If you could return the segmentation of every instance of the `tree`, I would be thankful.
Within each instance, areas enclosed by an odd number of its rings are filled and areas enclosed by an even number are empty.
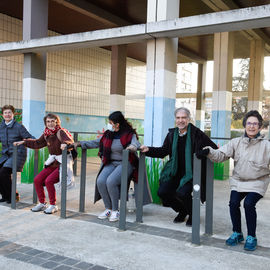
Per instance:
[[[232,82],[232,91],[235,92],[239,92],[246,91],[248,90],[249,70],[249,59],[241,59],[239,63],[239,71],[238,75],[233,77]],[[234,97],[232,101],[232,120],[234,121],[242,119],[247,112],[247,104],[248,98],[246,97]]]

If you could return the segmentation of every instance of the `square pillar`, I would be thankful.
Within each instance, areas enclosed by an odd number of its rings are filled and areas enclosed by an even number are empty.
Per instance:
[[[23,97],[22,108],[23,124],[29,131],[32,135],[38,138],[43,133],[44,127],[43,118],[45,114],[45,107],[46,75],[46,54],[28,53],[24,55],[23,86]],[[23,40],[28,40],[47,36],[48,28],[48,0],[24,0],[23,5]],[[22,174],[22,182],[29,183],[33,181],[33,169],[34,151],[29,149],[28,150],[27,159]],[[44,163],[41,159],[40,162],[40,169]]]
[[[110,112],[117,111],[121,111],[124,115],[125,113],[125,96],[126,90],[125,92],[126,84],[126,66],[127,46],[125,45],[119,45],[117,46],[112,46],[111,51],[111,74],[110,97]]]
[[[198,67],[198,74],[197,85],[196,104],[196,112],[195,125],[202,130],[204,130],[205,118],[205,93],[206,73],[206,62],[202,64],[199,64]]]
[[[248,94],[248,111],[253,110],[258,110],[261,114],[262,112],[262,99],[263,91],[264,61],[264,41],[260,40],[252,40],[250,46],[250,58],[249,71]]]
[[[144,144],[154,146],[161,146],[169,128],[174,126],[174,117],[176,88],[176,72],[177,64],[178,42],[178,38],[159,38],[157,39],[147,41],[147,69],[146,88],[145,111]],[[161,1],[153,0],[148,0],[147,17],[147,22],[173,19],[179,17],[179,0],[165,0]]]

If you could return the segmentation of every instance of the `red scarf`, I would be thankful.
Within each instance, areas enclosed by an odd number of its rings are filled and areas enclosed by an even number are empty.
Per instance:
[[[55,125],[57,126],[53,129],[50,129],[46,127],[43,133],[45,138],[50,137],[48,136],[54,135],[60,130],[62,129],[63,130],[67,133],[70,138],[72,138],[72,136],[68,130],[58,125]]]

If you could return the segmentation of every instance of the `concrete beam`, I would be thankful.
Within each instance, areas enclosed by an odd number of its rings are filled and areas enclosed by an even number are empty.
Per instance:
[[[57,36],[50,37],[37,39],[28,40],[16,42],[4,43],[0,44],[0,56],[8,56],[25,53],[36,52],[44,52],[62,50],[68,50],[93,47],[98,47],[107,46],[140,42],[152,38],[152,37],[146,34],[145,29],[145,24],[139,24],[137,25],[127,26],[123,27],[100,30],[80,33]]]
[[[196,99],[196,97],[197,93],[191,92],[193,93],[176,93],[176,98],[192,98]],[[248,97],[248,92],[246,91],[233,91],[232,94],[233,97]],[[212,98],[212,92],[205,92],[204,94],[204,98]],[[266,97],[270,95],[270,90],[263,90],[263,97]]]
[[[270,5],[263,5],[254,7],[225,11],[193,16],[181,18],[173,20],[156,22],[154,23],[152,22],[147,24],[147,33],[151,35],[156,38],[163,37],[180,37],[200,35],[210,34],[222,32],[229,32],[250,29],[266,27],[270,27]]]
[[[202,0],[203,2],[215,12],[220,11],[230,10],[235,9],[239,9],[239,6],[234,2],[230,0]],[[250,30],[241,31],[241,34],[247,38],[249,40],[256,39],[260,39],[264,40],[266,49],[270,54],[270,37],[264,33],[261,29],[248,29]]]
[[[58,3],[73,10],[77,11],[80,13],[95,19],[103,23],[110,23],[116,25],[114,26],[125,25],[129,25],[132,23],[119,17],[87,1],[83,0],[53,0],[53,1]]]
[[[168,37],[178,37],[200,35],[222,32],[229,32],[255,28],[270,27],[270,5],[264,5],[253,7],[233,10],[193,16],[164,21],[154,22],[129,26],[73,34],[50,37],[17,42],[5,43],[0,44],[0,56],[6,56],[24,53],[49,51],[56,50],[65,50],[92,47],[106,46],[133,43],[142,41],[153,38]]]

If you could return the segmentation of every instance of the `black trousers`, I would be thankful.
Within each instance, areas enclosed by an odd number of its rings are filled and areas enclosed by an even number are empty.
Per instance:
[[[7,199],[5,200],[10,201],[11,199],[11,180],[12,168],[4,167],[2,166],[4,165],[0,165],[0,192],[2,196],[2,198]]]
[[[161,199],[164,206],[171,207],[174,211],[183,213],[190,215],[192,215],[192,196],[193,186],[192,181],[188,182],[177,191],[176,191],[179,185],[179,181],[168,181],[170,182],[161,183],[158,191],[158,195]]]

